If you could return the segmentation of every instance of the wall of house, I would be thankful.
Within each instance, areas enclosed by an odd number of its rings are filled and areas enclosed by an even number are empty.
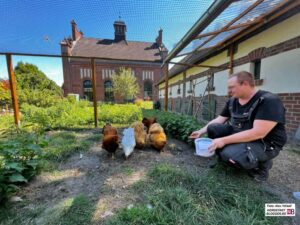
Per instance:
[[[229,72],[229,70],[223,70],[225,71],[220,71],[215,73],[214,76],[214,85],[215,89],[214,94],[219,96],[223,96],[227,95],[228,92],[227,87],[227,80]]]
[[[235,54],[235,58],[240,58],[247,55],[254,49],[256,49],[262,47],[270,47],[282,42],[284,42],[293,38],[300,36],[299,22],[300,20],[300,13],[299,13],[278,24],[277,24],[263,32],[260,33],[247,40],[242,43],[239,44],[237,54]]]
[[[286,117],[288,137],[292,138],[300,124],[300,65],[300,29],[298,29],[300,18],[300,14],[297,14],[282,22],[270,28],[239,44],[237,53],[234,56],[234,66],[233,71],[236,72],[244,70],[252,73],[252,65],[247,55],[254,50],[260,48],[265,48],[265,53],[261,59],[261,83],[257,88],[273,92],[278,94],[282,100],[287,110]],[[217,102],[216,107],[216,114],[220,113],[227,99],[227,79],[229,74],[229,70],[214,71],[203,68],[195,67],[187,70],[186,75],[188,80],[185,83],[186,87],[186,96],[192,95],[187,92],[189,89],[189,80],[194,80],[199,81],[205,79],[208,74],[214,74],[214,90],[210,92],[211,96]],[[201,63],[202,65],[221,66],[229,66],[229,58],[226,51],[223,52]],[[204,82],[196,86],[195,93],[195,97],[201,96],[208,82]],[[161,88],[163,84],[159,86]]]
[[[140,63],[132,64],[122,63],[124,64],[110,62],[106,63],[96,62],[96,93],[97,101],[104,101],[104,83],[106,80],[110,80],[114,70],[115,72],[121,67],[131,68],[134,72],[134,74],[140,87],[140,92],[137,98],[144,98],[144,83],[149,80],[152,84],[152,90],[153,100],[158,100],[158,91],[155,85],[158,81],[163,75],[160,65],[160,63]],[[92,80],[92,73],[90,63],[87,61],[75,59],[63,63],[67,64],[64,67],[66,71],[65,75],[64,94],[66,95],[70,93],[76,93],[80,94],[80,98],[84,98],[83,87],[83,80]],[[119,96],[115,96],[115,100],[119,102],[123,100]]]
[[[261,64],[261,77],[264,81],[260,88],[269,91],[276,91],[276,93],[296,93],[300,92],[300,48],[292,50],[276,55],[266,58],[262,59]]]
[[[200,63],[203,65],[213,66],[217,65],[221,65],[228,62],[229,58],[227,55],[227,51],[223,51],[223,52],[211,58],[210,58],[204,62]],[[207,68],[201,67],[195,67],[188,69],[186,75],[187,73],[187,78],[194,75],[202,72],[207,71]]]

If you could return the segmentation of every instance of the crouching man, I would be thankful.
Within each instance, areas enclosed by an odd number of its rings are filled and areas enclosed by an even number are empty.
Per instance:
[[[252,74],[244,71],[231,75],[228,80],[228,90],[231,97],[227,102],[221,114],[201,129],[193,132],[190,136],[192,138],[197,138],[207,133],[208,137],[213,139],[212,143],[209,148],[210,151],[215,151],[221,160],[234,167],[248,170],[250,175],[257,181],[267,181],[269,174],[269,170],[272,166],[272,159],[278,155],[286,142],[285,119],[285,109],[280,99],[272,93],[261,90],[256,90],[254,86],[254,79]]]

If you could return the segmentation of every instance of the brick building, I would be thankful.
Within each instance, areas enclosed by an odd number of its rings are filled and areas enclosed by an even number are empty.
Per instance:
[[[140,89],[139,98],[149,98],[154,100],[158,100],[158,90],[156,90],[154,84],[163,76],[163,72],[161,66],[163,59],[168,53],[162,41],[162,29],[159,30],[157,38],[154,42],[148,42],[130,41],[126,39],[126,24],[121,20],[113,22],[115,39],[85,38],[82,32],[78,30],[75,20],[71,21],[72,36],[64,39],[60,44],[62,55],[74,56],[93,57],[104,58],[95,60],[96,66],[96,95],[97,101],[111,101],[122,102],[121,98],[115,95],[112,91],[112,74],[122,67],[130,68],[134,76],[136,76]],[[90,59],[84,58],[73,58],[63,58],[63,71],[64,81],[63,88],[65,96],[69,94],[79,94],[81,98],[92,100],[93,96],[92,91],[92,72]]]

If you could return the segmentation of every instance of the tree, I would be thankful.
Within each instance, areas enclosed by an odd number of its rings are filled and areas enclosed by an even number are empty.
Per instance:
[[[63,96],[60,87],[53,81],[48,78],[47,77],[43,72],[38,69],[38,67],[32,64],[28,63],[19,62],[15,68],[14,70],[17,82],[17,86],[21,89],[39,90],[43,91],[44,89],[49,90],[55,95]]]
[[[113,92],[117,94],[124,98],[126,100],[130,100],[136,97],[139,92],[139,87],[136,78],[132,73],[131,69],[127,69],[123,67],[121,67],[119,71],[118,71],[112,75],[113,87]]]
[[[9,81],[8,80],[4,80],[0,79],[0,105],[4,105],[12,103],[11,102],[11,97]]]
[[[39,70],[37,66],[32,64],[27,63],[19,62],[14,70],[17,83],[17,87],[18,97],[20,104],[25,103],[33,104],[37,106],[46,107],[53,105],[60,99],[62,98],[62,92],[60,87],[53,81],[48,78],[43,72]]]

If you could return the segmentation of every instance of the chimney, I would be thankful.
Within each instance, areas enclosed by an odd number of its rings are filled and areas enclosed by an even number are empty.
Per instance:
[[[71,55],[72,42],[73,42],[71,37],[69,38],[65,38],[60,42],[61,48],[61,54],[64,55]]]
[[[168,49],[166,48],[165,47],[162,43],[162,47],[159,48],[160,50],[161,57],[164,62],[165,57],[166,58],[168,54]]]
[[[83,33],[80,31],[78,31],[76,22],[73,20],[71,21],[72,33],[72,37],[73,41],[76,41],[82,37],[83,37]]]
[[[125,22],[120,20],[116,21],[115,21],[113,25],[114,25],[115,35],[115,42],[118,42],[124,40],[126,41],[126,31],[127,31]]]
[[[159,32],[157,33],[159,33],[157,38],[156,39],[156,43],[158,46],[159,48],[162,44],[162,34],[163,30],[160,28]]]

